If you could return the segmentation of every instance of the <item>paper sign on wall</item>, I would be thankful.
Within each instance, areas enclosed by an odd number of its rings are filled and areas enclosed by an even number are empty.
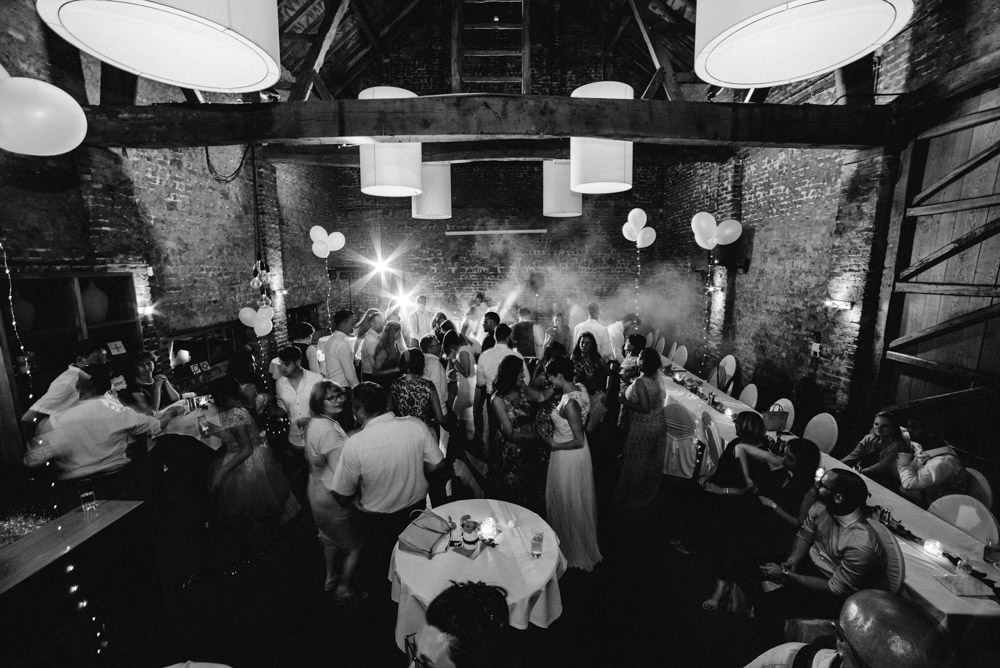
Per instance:
[[[112,341],[107,343],[107,346],[112,356],[126,353],[126,349],[121,341]]]

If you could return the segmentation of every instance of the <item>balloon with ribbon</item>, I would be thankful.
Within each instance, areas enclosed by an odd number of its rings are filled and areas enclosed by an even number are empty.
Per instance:
[[[622,231],[623,235],[628,241],[633,242],[637,242],[638,232],[630,223],[626,222],[622,227]]]
[[[320,241],[324,241],[328,238],[328,234],[322,226],[316,225],[311,227],[309,231],[310,239],[314,242]]]
[[[714,238],[706,239],[699,235],[695,235],[695,240],[697,245],[702,248],[706,250],[713,250],[717,244]]]
[[[727,245],[735,242],[741,236],[742,230],[741,224],[737,220],[729,219],[719,224],[714,237],[715,241],[720,245]]]
[[[642,249],[651,246],[654,242],[656,238],[656,230],[649,227],[645,227],[639,231],[636,242],[638,248]]]
[[[244,307],[239,310],[238,316],[241,323],[248,327],[253,327],[255,323],[257,312],[256,310],[250,307]]]
[[[693,217],[691,223],[691,227],[696,237],[700,237],[704,240],[712,239],[715,235],[717,229],[717,225],[714,216],[706,212],[698,212]]]
[[[637,234],[646,226],[647,220],[647,214],[642,208],[634,208],[628,213],[627,220]]]
[[[319,241],[313,241],[311,249],[313,254],[319,258],[324,259],[329,256],[330,250],[326,240],[321,240]]]
[[[346,245],[346,238],[344,234],[340,232],[336,232],[328,233],[322,226],[316,225],[310,228],[309,233],[312,242],[311,249],[312,253],[317,257],[321,259],[327,258],[330,253],[341,250]]]
[[[334,232],[329,234],[327,240],[327,244],[330,252],[340,251],[346,244],[346,238],[344,234],[340,232]]]

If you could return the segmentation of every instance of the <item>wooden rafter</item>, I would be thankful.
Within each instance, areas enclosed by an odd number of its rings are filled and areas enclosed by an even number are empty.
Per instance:
[[[896,282],[895,287],[896,292],[907,293],[941,295],[995,298],[1000,298],[1000,286],[929,282]]]
[[[89,128],[85,143],[92,146],[174,147],[233,144],[252,140],[291,143],[349,143],[359,137],[369,137],[376,141],[463,141],[497,139],[535,139],[578,136],[681,145],[859,148],[882,145],[892,140],[894,128],[890,112],[883,107],[864,107],[616,100],[543,96],[479,94],[369,100],[240,105],[213,104],[193,108],[182,104],[133,107],[86,107]]]
[[[302,16],[316,5],[317,0],[305,0],[285,21],[280,27],[280,33],[286,33]]]
[[[1000,232],[1000,218],[997,218],[974,230],[954,240],[931,253],[921,258],[899,273],[899,280],[904,281],[909,280],[920,273],[953,256],[971,247]]]
[[[296,75],[296,81],[289,95],[289,101],[302,101],[308,99],[313,83],[313,73],[319,73],[348,8],[351,0],[341,0],[340,4],[335,13],[329,12],[329,4],[335,0],[329,0],[323,20],[317,32],[317,37],[312,43],[299,71]]]
[[[961,130],[979,126],[993,121],[1000,120],[1000,107],[965,114],[957,118],[949,119],[920,133],[917,138],[919,140],[924,140],[953,133]]]
[[[969,381],[992,385],[1000,385],[1000,377],[964,367],[926,359],[893,351],[886,351],[886,359],[904,365],[927,370],[946,375],[961,378]]]
[[[1000,205],[1000,193],[991,195],[968,198],[908,208],[906,212],[907,217],[925,216],[993,207]]]
[[[951,318],[935,325],[907,334],[892,341],[889,346],[892,349],[926,340],[1000,316],[1000,304],[996,304]]]
[[[369,47],[365,47],[358,52],[345,69],[339,80],[330,85],[331,90],[338,96],[362,73],[372,57],[373,50]],[[403,25],[406,18],[423,0],[411,0],[396,16],[393,20],[378,32],[379,38],[384,42],[389,40],[399,26]]]
[[[683,101],[684,97],[674,76],[674,72],[669,56],[662,45],[655,44],[648,30],[644,13],[639,7],[634,0],[628,0],[635,18],[635,22],[639,29],[654,69],[654,80],[658,79],[667,95],[668,99],[674,101]],[[650,99],[645,92],[642,98]]]
[[[389,59],[382,40],[375,32],[372,27],[366,11],[361,0],[352,0],[350,3],[351,9],[357,21],[358,26],[370,45],[374,52],[385,62]]]
[[[880,410],[891,411],[905,411],[935,407],[948,404],[959,403],[964,403],[974,399],[987,398],[995,396],[996,390],[992,388],[982,387],[965,389],[921,398],[890,406],[885,406]]]
[[[962,177],[1000,154],[1000,141],[997,141],[954,168],[933,183],[929,185],[914,197],[912,204],[917,205],[921,204],[956,180]]]

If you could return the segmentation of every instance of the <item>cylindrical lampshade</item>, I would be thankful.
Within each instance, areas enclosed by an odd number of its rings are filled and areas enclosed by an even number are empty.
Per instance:
[[[451,165],[447,163],[433,163],[429,164],[422,164],[421,169],[422,186],[423,192],[412,197],[411,208],[411,216],[416,219],[450,219],[452,215],[451,186]]]
[[[913,14],[913,0],[698,0],[695,45],[695,71],[702,80],[719,86],[731,88],[769,87],[816,77],[844,66],[873,51],[896,35],[905,25]]]
[[[570,156],[571,188],[575,192],[587,194],[605,194],[625,191],[632,187],[632,142],[592,138],[582,138],[570,137]],[[611,81],[602,81],[581,86],[572,92],[571,97],[611,99],[634,99],[633,87],[623,83]]]
[[[402,197],[418,195],[422,193],[421,176],[421,164],[422,156],[420,143],[375,143],[360,145],[361,191],[366,194],[387,197]],[[378,86],[361,90],[357,99],[384,99],[417,97],[415,93],[405,89],[387,86]]]
[[[83,140],[87,131],[87,120],[82,109],[75,99],[63,90],[44,81],[23,77],[10,77],[4,68],[0,67],[0,149],[25,155],[50,156],[66,153],[77,147]]]
[[[184,88],[220,92],[244,92],[262,90],[277,82],[281,73],[277,0],[37,0],[37,12],[52,30],[78,48],[111,65],[147,78]]]
[[[582,194],[573,191],[570,187],[570,160],[560,159],[562,160],[543,160],[543,216],[550,217],[573,217],[582,215]]]

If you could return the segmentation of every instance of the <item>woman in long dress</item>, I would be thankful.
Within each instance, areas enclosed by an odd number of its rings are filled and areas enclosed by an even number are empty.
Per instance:
[[[337,419],[343,410],[346,396],[344,389],[329,380],[315,384],[310,394],[309,404],[312,416],[306,432],[305,454],[309,469],[307,495],[323,549],[326,569],[325,591],[333,591],[337,600],[348,601],[356,595],[351,584],[363,545],[357,525],[356,511],[350,506],[343,506],[332,494],[333,477],[347,437]],[[342,555],[342,562],[338,570],[338,563]]]
[[[543,437],[551,448],[545,491],[547,521],[560,538],[560,546],[570,567],[577,567],[589,572],[602,558],[597,541],[596,504],[591,456],[584,428],[589,411],[589,396],[585,387],[574,383],[573,362],[565,358],[555,358],[546,365],[546,373],[555,389],[562,392],[562,397],[551,414],[553,429],[552,438]]]
[[[494,382],[490,405],[496,427],[488,449],[487,459],[489,464],[488,479],[492,497],[525,506],[531,503],[531,481],[524,475],[525,452],[536,438],[530,407],[526,397],[523,379],[523,360],[517,356],[511,355],[502,359]]]
[[[660,354],[648,348],[641,351],[639,358],[639,370],[641,375],[632,382],[621,396],[621,404],[630,411],[628,434],[623,447],[624,463],[615,495],[615,503],[626,508],[637,508],[650,504],[657,497],[662,476],[665,451],[665,433],[666,425],[663,414],[663,394],[657,379],[658,371],[661,365]]]

